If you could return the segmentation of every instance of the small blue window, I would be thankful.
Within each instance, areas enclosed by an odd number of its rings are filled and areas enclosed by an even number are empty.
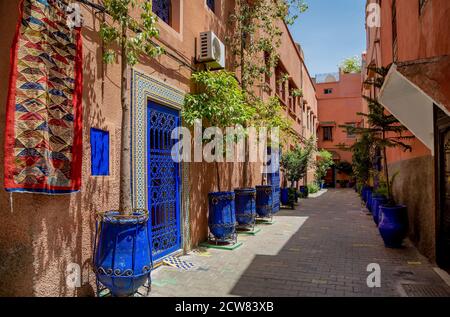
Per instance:
[[[91,176],[109,176],[109,149],[110,145],[109,140],[109,132],[94,128],[91,128],[90,132],[91,152]]]

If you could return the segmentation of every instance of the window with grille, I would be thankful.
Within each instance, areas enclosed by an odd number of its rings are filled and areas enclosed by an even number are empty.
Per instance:
[[[328,89],[324,89],[324,94],[332,94],[333,93],[333,89],[331,88],[326,88]]]
[[[331,141],[333,140],[332,131],[332,127],[323,127],[323,141]]]
[[[215,0],[206,0],[207,5],[211,11],[215,12]]]
[[[354,132],[355,131],[351,131],[347,129],[347,138],[355,138],[356,136]],[[354,123],[347,123],[347,125],[352,127],[356,127],[356,124]]]
[[[171,23],[171,0],[152,0],[153,2],[153,13],[158,16],[161,20],[170,25]]]

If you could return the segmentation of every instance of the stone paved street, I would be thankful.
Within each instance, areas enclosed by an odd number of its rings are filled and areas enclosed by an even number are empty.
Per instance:
[[[183,271],[165,266],[157,269],[153,274],[153,283],[151,296],[401,296],[426,295],[443,296],[450,295],[450,289],[441,277],[434,271],[434,267],[407,242],[405,248],[398,250],[385,248],[381,238],[371,218],[361,207],[359,198],[353,190],[330,190],[322,196],[301,201],[301,205],[294,211],[283,210],[275,218],[275,224],[260,226],[262,230],[257,236],[240,236],[243,246],[233,251],[215,250],[210,249],[205,252],[193,252],[181,259],[194,263],[195,267],[190,271]],[[366,282],[368,274],[366,268],[369,263],[378,263],[381,267],[381,288],[368,288]]]

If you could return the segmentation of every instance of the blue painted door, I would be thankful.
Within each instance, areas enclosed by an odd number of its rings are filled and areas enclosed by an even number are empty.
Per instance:
[[[147,154],[148,166],[148,208],[151,218],[149,222],[151,238],[153,260],[156,261],[180,249],[181,248],[180,221],[180,175],[179,164],[173,160],[171,154],[173,146],[177,143],[177,140],[171,140],[171,134],[174,129],[180,126],[180,119],[178,111],[149,101],[148,108]]]

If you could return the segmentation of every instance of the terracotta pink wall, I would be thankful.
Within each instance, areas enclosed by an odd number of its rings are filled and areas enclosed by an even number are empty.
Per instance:
[[[367,64],[373,63],[378,66],[387,66],[395,62],[405,62],[436,57],[450,54],[450,38],[448,34],[450,27],[450,1],[444,0],[427,0],[421,12],[419,8],[419,1],[401,0],[396,0],[397,18],[398,60],[394,61],[392,29],[392,6],[393,0],[368,0],[367,3],[381,2],[381,28],[367,29],[368,38],[367,45]],[[434,158],[429,149],[417,139],[410,142],[413,149],[412,152],[404,152],[400,149],[388,149],[387,154],[389,167],[391,175],[395,172],[400,172],[394,184],[394,195],[397,201],[408,206],[410,225],[410,238],[418,246],[420,251],[433,260],[435,255],[435,217]],[[447,82],[437,83],[445,88],[440,91],[449,96],[450,90]],[[372,91],[372,96],[376,96],[379,91]],[[367,89],[365,93],[371,93]],[[424,186],[416,186],[420,183]]]
[[[31,194],[7,194],[3,189],[3,146],[0,147],[0,214],[2,218],[0,225],[0,295],[17,296],[81,296],[92,295],[95,287],[91,264],[92,247],[94,236],[94,216],[96,212],[118,208],[118,163],[120,144],[120,71],[118,64],[105,66],[102,62],[102,46],[98,35],[101,15],[81,4],[85,23],[82,29],[84,82],[83,97],[84,116],[83,129],[83,164],[82,189],[80,193],[55,197]],[[161,40],[171,53],[190,64],[195,58],[195,44],[200,32],[212,30],[224,41],[227,18],[234,1],[217,1],[217,15],[210,11],[203,1],[174,0],[174,8],[178,9],[179,23],[176,30],[160,21]],[[207,193],[216,189],[214,168],[212,164],[193,163],[189,166],[190,198],[190,248],[207,237]],[[0,28],[0,102],[4,105],[8,85],[9,61],[9,51],[16,26],[19,0],[0,1],[0,13],[3,18]],[[190,91],[190,70],[167,56],[162,56],[156,59],[146,59],[135,68],[185,92]],[[89,130],[92,126],[111,131],[111,177],[90,177],[90,159]],[[223,175],[222,188],[231,190],[242,185],[242,164],[222,164],[221,171]],[[82,266],[82,287],[74,291],[66,286],[66,268],[69,263],[76,263]],[[299,60],[285,54],[283,62],[295,76],[299,78]],[[251,184],[261,184],[260,164],[252,164],[250,174]],[[4,142],[5,106],[0,108],[0,144]],[[283,37],[284,49],[292,51],[292,41],[286,32]],[[314,104],[315,95],[309,93],[308,97]]]

